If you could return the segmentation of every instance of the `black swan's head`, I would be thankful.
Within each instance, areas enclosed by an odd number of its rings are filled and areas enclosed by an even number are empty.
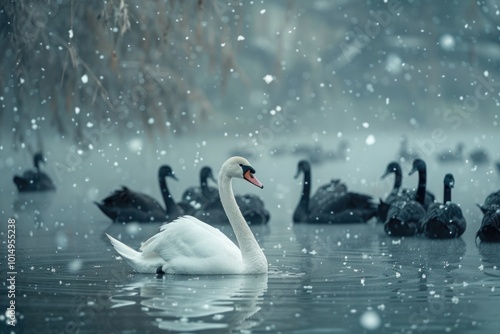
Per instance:
[[[421,159],[415,159],[413,162],[412,170],[410,171],[408,175],[411,175],[417,171],[426,171],[426,166],[425,162]]]
[[[178,181],[178,179],[175,175],[172,169],[169,165],[162,165],[159,170],[158,175],[160,179],[167,178],[165,177],[170,177]]]
[[[444,186],[446,187],[453,188],[455,183],[454,178],[452,174],[449,173],[445,175],[444,180]]]
[[[45,163],[45,159],[42,152],[39,152],[35,153],[33,158],[34,164],[34,165],[38,170],[40,162],[41,163]]]
[[[205,166],[201,169],[200,174],[200,178],[201,182],[207,182],[208,179],[210,179],[214,182],[217,183],[216,179],[215,179],[211,168],[207,166]]]
[[[295,176],[295,178],[298,178],[300,176],[301,172],[305,173],[310,171],[310,163],[306,160],[300,160],[298,164],[298,168],[297,172]]]
[[[399,171],[400,174],[401,172],[401,168],[398,162],[392,162],[390,163],[389,163],[384,174],[381,177],[381,179],[383,179],[392,173],[396,173]]]

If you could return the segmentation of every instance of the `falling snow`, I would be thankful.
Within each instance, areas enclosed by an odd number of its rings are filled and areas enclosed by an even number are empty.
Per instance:
[[[265,75],[263,79],[267,84],[270,84],[274,79],[274,77],[273,76],[268,74],[269,75]]]
[[[20,330],[28,325],[33,332],[112,332],[128,332],[132,313],[135,332],[389,332],[393,333],[462,332],[492,333],[498,331],[498,243],[481,241],[480,227],[500,216],[499,204],[487,204],[486,197],[500,189],[500,154],[497,147],[500,112],[500,47],[498,41],[500,11],[495,1],[465,2],[399,1],[252,1],[144,2],[131,0],[98,2],[44,1],[32,7],[7,2],[0,11],[1,74],[0,79],[0,154],[0,199],[2,216],[16,220],[16,320]],[[151,257],[147,275],[132,270],[129,248],[120,256],[106,234],[136,250],[145,249],[161,237],[146,241],[162,229],[184,231],[161,241],[164,249],[180,240],[182,249],[192,251],[180,261],[187,264],[191,255],[202,253],[204,262],[222,245],[189,229],[193,222],[217,235],[224,234],[238,247],[255,235],[253,254],[263,252],[267,260],[267,275],[161,275],[158,265],[175,262]],[[451,202],[461,209],[466,221],[464,233],[443,241],[428,233],[432,222],[421,225],[429,216],[408,189],[422,189],[420,171],[408,175],[416,158],[426,161],[425,190],[435,195],[434,209],[450,213],[451,207],[443,201],[445,174],[454,174]],[[224,160],[237,155],[249,160],[231,170],[233,193],[252,234],[232,229],[218,197],[225,176],[218,173]],[[381,218],[384,202],[401,194],[404,205],[425,211],[410,236],[389,230],[398,217]],[[45,192],[21,192],[14,180],[35,175],[27,184],[43,180],[41,171],[50,177],[56,189]],[[132,203],[121,218],[138,210],[145,215],[129,222],[113,221],[114,212],[97,206],[118,202]],[[390,162],[400,163],[402,184],[398,190],[392,170],[381,180]],[[185,214],[214,225],[216,231],[193,220],[183,226],[170,221]],[[210,167],[212,175],[205,180],[209,190],[202,188],[202,167]],[[230,269],[236,257],[220,256]],[[6,231],[0,233],[2,247],[9,245]],[[174,217],[166,216],[169,206],[178,207]],[[34,153],[41,151],[44,157],[34,165]],[[177,252],[159,252],[151,256],[171,256]],[[0,316],[2,323],[9,320],[8,311]],[[446,217],[443,225],[455,223],[452,217]],[[365,208],[351,207],[361,201]]]

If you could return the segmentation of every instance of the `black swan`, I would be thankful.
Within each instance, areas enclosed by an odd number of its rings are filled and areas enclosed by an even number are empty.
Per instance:
[[[479,206],[484,215],[482,221],[481,226],[479,230],[476,235],[476,237],[479,237],[481,241],[488,242],[500,242],[500,190],[489,195],[485,200],[483,205]]]
[[[449,150],[442,152],[437,155],[437,160],[442,163],[464,162],[465,160],[463,153],[465,146],[464,144],[460,142],[461,143],[457,143],[456,149],[455,151]]]
[[[243,195],[235,195],[236,202],[247,224],[252,225],[258,225],[267,224],[270,219],[270,213],[265,207],[263,200],[259,196],[252,194],[245,194]],[[228,224],[229,221],[223,209],[219,196],[218,195],[192,214],[198,219],[202,219],[209,224]]]
[[[44,158],[43,153],[39,152],[34,155],[33,160],[36,171],[30,170],[24,172],[22,176],[14,175],[13,181],[16,185],[19,192],[37,192],[52,191],[57,190],[53,182],[48,175],[40,170],[40,163],[46,163]]]
[[[332,196],[344,195],[347,191],[347,186],[338,179],[333,179],[328,183],[319,187],[310,199],[309,204],[309,210],[312,212],[316,212],[321,209],[324,205],[328,198]],[[298,177],[298,175],[295,176]]]
[[[209,179],[216,183],[216,181],[213,175],[211,167],[205,166],[200,170],[200,186],[193,186],[188,188],[182,195],[182,200],[178,204],[183,210],[184,214],[193,214],[197,210],[201,209],[202,207],[213,199],[218,196],[218,188],[208,186],[208,181]]]
[[[426,166],[424,161],[420,159],[413,160],[413,167],[409,174],[410,176],[417,170],[419,174],[419,182],[415,197],[410,196],[410,199],[406,198],[397,201],[392,204],[389,209],[384,227],[385,232],[389,235],[394,236],[412,236],[420,233],[421,229],[422,221],[425,215],[426,211],[425,203],[428,196],[426,193]],[[411,194],[414,192],[410,191],[407,193]],[[432,197],[432,202],[435,200]]]
[[[311,184],[311,170],[310,163],[305,160],[301,160],[298,164],[298,170],[295,179],[303,172],[304,176],[303,187],[300,200],[295,210],[293,217],[293,221],[297,223],[301,222],[314,223],[359,223],[367,221],[376,215],[376,208],[371,196],[352,192],[345,191],[346,187],[335,180],[331,182],[332,191],[326,193],[321,200],[314,200],[310,198]]]
[[[377,215],[380,222],[386,222],[388,212],[391,204],[399,200],[407,200],[411,199],[415,197],[415,191],[408,189],[401,189],[402,183],[402,170],[400,164],[397,162],[392,162],[388,164],[385,173],[381,176],[381,180],[385,179],[389,175],[394,173],[395,176],[393,188],[391,192],[385,200],[380,199],[377,210]]]
[[[444,190],[443,203],[434,203],[430,205],[424,218],[423,231],[424,235],[430,238],[436,239],[453,238],[460,237],[464,232],[466,228],[466,222],[461,209],[458,205],[452,202],[451,195],[451,190],[454,186],[455,181],[452,174],[446,174],[444,180]]]
[[[252,225],[260,225],[267,224],[270,219],[270,213],[265,207],[263,200],[259,196],[251,194],[245,194],[243,195],[235,195],[236,202],[247,224]],[[229,224],[229,221],[224,212],[219,196],[218,196],[193,213],[194,216],[199,219],[204,221],[209,224]]]
[[[499,191],[492,193],[486,197],[486,198],[483,205],[482,204],[481,208],[487,208],[493,206],[500,206],[500,189]]]
[[[150,196],[145,194],[133,191],[124,186],[119,190],[114,191],[111,195],[103,199],[100,203],[96,202],[95,203],[103,213],[115,222],[164,222],[173,220],[183,214],[182,210],[174,201],[169,192],[166,181],[166,177],[170,177],[177,180],[172,171],[171,166],[164,165],[159,168],[158,175],[158,180],[166,209],[163,208],[160,203]]]
[[[489,156],[485,149],[478,148],[469,153],[469,157],[471,162],[475,166],[485,165],[485,164],[489,163]]]
[[[417,189],[405,190],[403,193],[411,199],[416,199],[417,193],[420,188],[426,189],[426,181],[427,175],[425,162],[421,159],[417,159],[413,161],[412,169],[408,175],[412,175],[417,170],[419,176]],[[427,210],[430,205],[435,202],[435,196],[432,192],[425,190],[425,196],[423,204],[424,208]]]

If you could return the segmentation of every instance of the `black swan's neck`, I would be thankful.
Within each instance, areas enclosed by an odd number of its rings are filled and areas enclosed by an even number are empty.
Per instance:
[[[36,156],[34,159],[34,166],[38,173],[40,172],[40,161]]]
[[[402,185],[402,172],[400,167],[397,167],[394,172],[395,176],[394,184],[393,189],[393,193],[397,193],[401,187]]]
[[[446,204],[447,202],[451,202],[451,186],[447,184],[445,184],[444,189],[444,193],[443,204]]]
[[[306,221],[308,216],[309,210],[309,204],[311,184],[311,174],[310,170],[304,171],[303,187],[299,203],[294,213],[294,221]]]
[[[302,205],[306,211],[307,213],[309,209],[309,204],[311,185],[311,174],[310,170],[308,170],[304,172],[304,178],[303,182],[304,182],[303,188],[301,196],[300,205]]]
[[[200,186],[203,194],[205,194],[207,192],[208,188],[208,176],[202,175],[200,177]]]
[[[160,188],[164,202],[165,206],[165,212],[168,214],[173,213],[177,210],[177,205],[170,194],[166,181],[166,177],[159,175],[159,180]]]
[[[426,192],[426,171],[425,167],[418,170],[419,177],[419,181],[415,200],[419,203],[423,205],[424,205]]]

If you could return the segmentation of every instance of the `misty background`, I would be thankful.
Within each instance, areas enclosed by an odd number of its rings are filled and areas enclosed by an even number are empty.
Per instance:
[[[500,86],[500,2],[496,0],[240,0],[38,0],[4,0],[0,2],[0,225],[16,219],[16,239],[19,328],[33,332],[128,331],[156,332],[161,329],[227,325],[228,331],[285,332],[292,329],[299,332],[368,331],[362,320],[367,311],[378,320],[379,332],[428,331],[498,332],[499,244],[479,243],[475,237],[484,216],[476,205],[500,187],[499,114]],[[178,180],[167,179],[169,190],[176,203],[188,187],[198,185],[200,167],[209,165],[216,175],[223,161],[235,153],[247,157],[264,187],[260,189],[238,179],[233,182],[234,192],[260,195],[272,217],[267,225],[251,227],[270,264],[269,277],[198,278],[172,277],[163,280],[131,273],[128,266],[117,258],[104,232],[125,241],[134,248],[158,231],[159,224],[113,224],[95,204],[123,185],[162,201],[157,175],[160,165],[170,164]],[[353,191],[371,195],[377,201],[390,193],[395,178],[380,179],[390,161],[401,161],[404,188],[416,188],[418,175],[407,176],[416,153],[427,162],[427,188],[442,202],[444,174],[452,172],[455,178],[452,200],[461,207],[468,224],[465,233],[454,241],[388,237],[380,224],[294,224],[291,220],[303,188],[303,176],[294,179],[300,158],[312,160],[312,190],[338,177]],[[43,151],[47,163],[41,167],[58,188],[55,192],[19,193],[11,178],[33,168],[33,153]],[[461,141],[465,146],[463,158],[446,164],[439,161],[439,155],[454,148]],[[478,165],[470,159],[471,152],[485,152],[490,160]],[[6,269],[7,247],[2,240],[0,266]],[[221,232],[234,238],[231,226],[220,225]],[[193,317],[192,309],[202,311],[203,317]]]
[[[152,181],[160,163],[171,162],[175,170],[188,169],[191,185],[201,164],[210,163],[216,171],[222,160],[234,152],[255,159],[303,143],[335,149],[342,139],[350,142],[350,160],[358,165],[346,165],[346,175],[355,185],[366,179],[376,183],[387,162],[396,157],[401,135],[409,137],[409,148],[424,157],[432,169],[437,152],[454,148],[458,140],[465,141],[466,149],[487,148],[493,161],[500,159],[494,143],[498,140],[500,35],[500,8],[496,1],[246,1],[138,1],[134,0],[92,1],[49,0],[41,1],[20,1],[0,3],[0,154],[0,169],[8,171],[3,181],[12,192],[11,176],[31,166],[32,153],[41,149],[46,155],[48,173],[68,186],[89,182],[89,167],[105,176],[118,172],[120,179],[130,185],[143,184],[138,175],[144,172]],[[289,158],[287,170],[295,171],[297,158]],[[77,183],[71,178],[74,170],[83,170]],[[443,171],[436,175],[436,184],[440,185]],[[373,167],[367,175],[356,173]],[[482,175],[491,175],[491,166]]]

